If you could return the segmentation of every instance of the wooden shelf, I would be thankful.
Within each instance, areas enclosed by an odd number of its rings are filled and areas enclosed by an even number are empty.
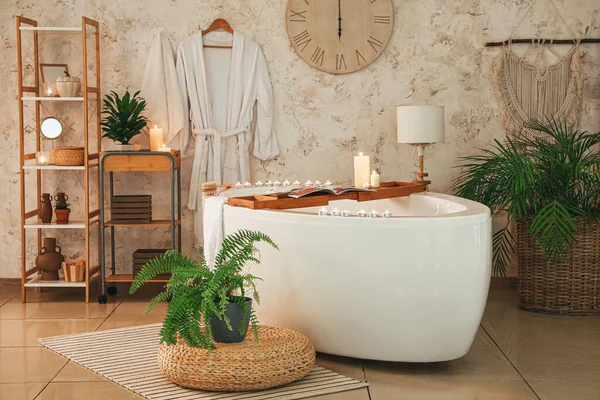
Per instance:
[[[105,227],[117,226],[142,227],[153,227],[162,226],[171,227],[171,220],[154,220],[149,223],[116,223],[111,220],[105,223]],[[175,220],[175,227],[181,224],[181,220]]]
[[[48,165],[24,165],[23,168],[25,170],[85,170],[85,166],[68,166]]]
[[[82,27],[41,27],[25,26],[21,26],[18,28],[22,31],[37,31],[60,32],[71,33],[78,32],[82,32]]]
[[[24,101],[59,101],[57,102],[64,101],[68,101],[75,102],[73,101],[82,102],[84,101],[84,97],[49,97],[27,96],[23,96],[22,99]]]
[[[67,224],[56,224],[55,222],[49,223],[43,223],[38,220],[36,221],[26,222],[24,226],[25,229],[36,229],[40,228],[47,229],[85,229],[85,221],[71,221]]]
[[[133,274],[116,274],[106,277],[106,282],[113,283],[130,283],[134,281],[134,278]],[[167,279],[154,279],[149,281],[149,282],[154,283],[166,283],[170,281]]]
[[[56,281],[45,281],[41,279],[41,275],[35,275],[34,277],[26,282],[24,286],[27,287],[70,287],[85,288],[86,286],[86,281],[80,282],[67,282],[62,278]],[[90,281],[96,277],[97,276],[90,277]]]

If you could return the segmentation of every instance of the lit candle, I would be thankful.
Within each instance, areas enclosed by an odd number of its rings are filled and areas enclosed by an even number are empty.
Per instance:
[[[327,186],[332,185],[332,182],[328,180],[325,182],[325,185],[329,185]]]
[[[369,217],[372,218],[377,218],[379,217],[379,213],[377,211],[373,210],[370,214],[369,212]]]
[[[325,216],[329,213],[328,212],[327,208],[324,207],[319,210],[318,211],[318,215],[321,216]]]
[[[316,182],[315,180],[315,185],[318,186],[322,185],[321,184],[321,183],[318,179]]]
[[[290,185],[290,181],[286,180],[283,182],[284,187],[285,186],[289,186]]]
[[[277,180],[272,184],[277,187],[281,186],[281,183]]]
[[[235,187],[236,189],[240,189],[244,187],[243,186],[240,182],[236,182]]]
[[[49,165],[51,157],[49,151],[38,151],[40,152],[36,152],[36,159],[37,165],[43,166],[48,165]]]
[[[248,188],[252,187],[251,183],[250,183],[246,181],[244,184],[245,189],[246,188]]]
[[[389,211],[387,210],[381,215],[385,218],[390,218],[392,217],[392,213]]]
[[[354,182],[356,188],[363,188],[364,182],[370,182],[370,159],[368,156],[364,156],[362,152],[358,154],[360,155],[354,157]]]
[[[271,180],[267,180],[269,181],[266,181],[265,186],[272,186],[273,184]]]
[[[367,216],[367,214],[365,210],[360,210],[357,214],[357,216],[363,218]]]
[[[166,147],[166,145],[164,144],[162,144],[162,147],[158,148],[157,151],[162,152],[171,152],[171,148],[170,147]]]
[[[347,210],[345,210],[340,214],[344,217],[350,217],[351,215],[351,213]]]
[[[260,187],[264,186],[264,184],[260,181],[259,181],[255,183],[255,186]]]
[[[364,189],[371,189],[371,185],[370,183],[366,183],[363,185]]]
[[[162,147],[166,147],[163,143],[163,129],[158,127],[157,125],[154,125],[154,128],[149,130],[150,138],[150,150],[153,151],[159,151],[162,143]]]
[[[341,214],[341,212],[336,208],[334,208],[334,209],[331,213],[332,216],[340,216]]]
[[[308,186],[306,187],[311,186],[312,186],[312,183],[309,179],[307,182],[306,180],[305,186]]]
[[[297,180],[293,182],[293,186],[294,185],[300,186],[301,185],[300,181]]]
[[[373,170],[371,174],[370,180],[370,184],[372,188],[379,188],[380,186],[380,177],[379,173],[375,170]]]

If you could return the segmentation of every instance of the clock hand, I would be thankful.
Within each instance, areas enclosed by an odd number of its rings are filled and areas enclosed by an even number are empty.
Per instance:
[[[338,0],[338,34],[339,40],[341,40],[342,32],[342,26],[341,7],[341,0]]]

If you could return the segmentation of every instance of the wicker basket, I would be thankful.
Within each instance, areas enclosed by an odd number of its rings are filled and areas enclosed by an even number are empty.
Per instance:
[[[255,390],[262,390],[287,384],[303,378],[309,373],[315,363],[315,351],[311,342],[303,334],[290,330],[272,327],[260,326],[259,331],[260,342],[256,342],[254,335],[250,328],[244,342],[231,344],[217,344],[217,348],[208,353],[205,349],[188,347],[179,337],[177,345],[161,344],[158,353],[159,368],[168,380],[183,387],[212,391],[229,391],[233,392]]]
[[[564,262],[545,261],[542,249],[529,233],[531,218],[519,220],[517,224],[517,243],[519,290],[519,303],[522,308],[532,311],[555,314],[574,315],[595,315],[600,314],[600,225],[589,225],[586,219],[577,220],[576,242],[567,249],[567,255]]]
[[[55,165],[62,166],[80,166],[84,165],[84,147],[64,146],[60,146],[53,149],[52,154],[52,160]]]

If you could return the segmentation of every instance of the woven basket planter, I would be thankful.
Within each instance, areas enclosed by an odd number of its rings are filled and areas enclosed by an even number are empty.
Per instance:
[[[527,310],[552,314],[575,315],[595,315],[600,314],[600,225],[589,225],[586,219],[577,219],[577,226],[576,243],[568,248],[565,260],[561,262],[557,262],[545,260],[542,249],[529,233],[531,218],[517,221],[517,241],[519,306]]]
[[[230,392],[262,390],[287,384],[303,378],[309,373],[315,363],[315,350],[308,338],[300,333],[290,330],[264,326],[259,326],[260,342],[256,342],[251,328],[244,342],[231,344],[217,344],[217,348],[208,353],[205,349],[188,347],[181,338],[176,345],[160,344],[158,355],[159,368],[168,380],[180,386],[210,391],[225,391]]]
[[[84,147],[64,146],[60,146],[53,149],[52,154],[52,160],[55,165],[62,166],[80,166],[84,165]]]

